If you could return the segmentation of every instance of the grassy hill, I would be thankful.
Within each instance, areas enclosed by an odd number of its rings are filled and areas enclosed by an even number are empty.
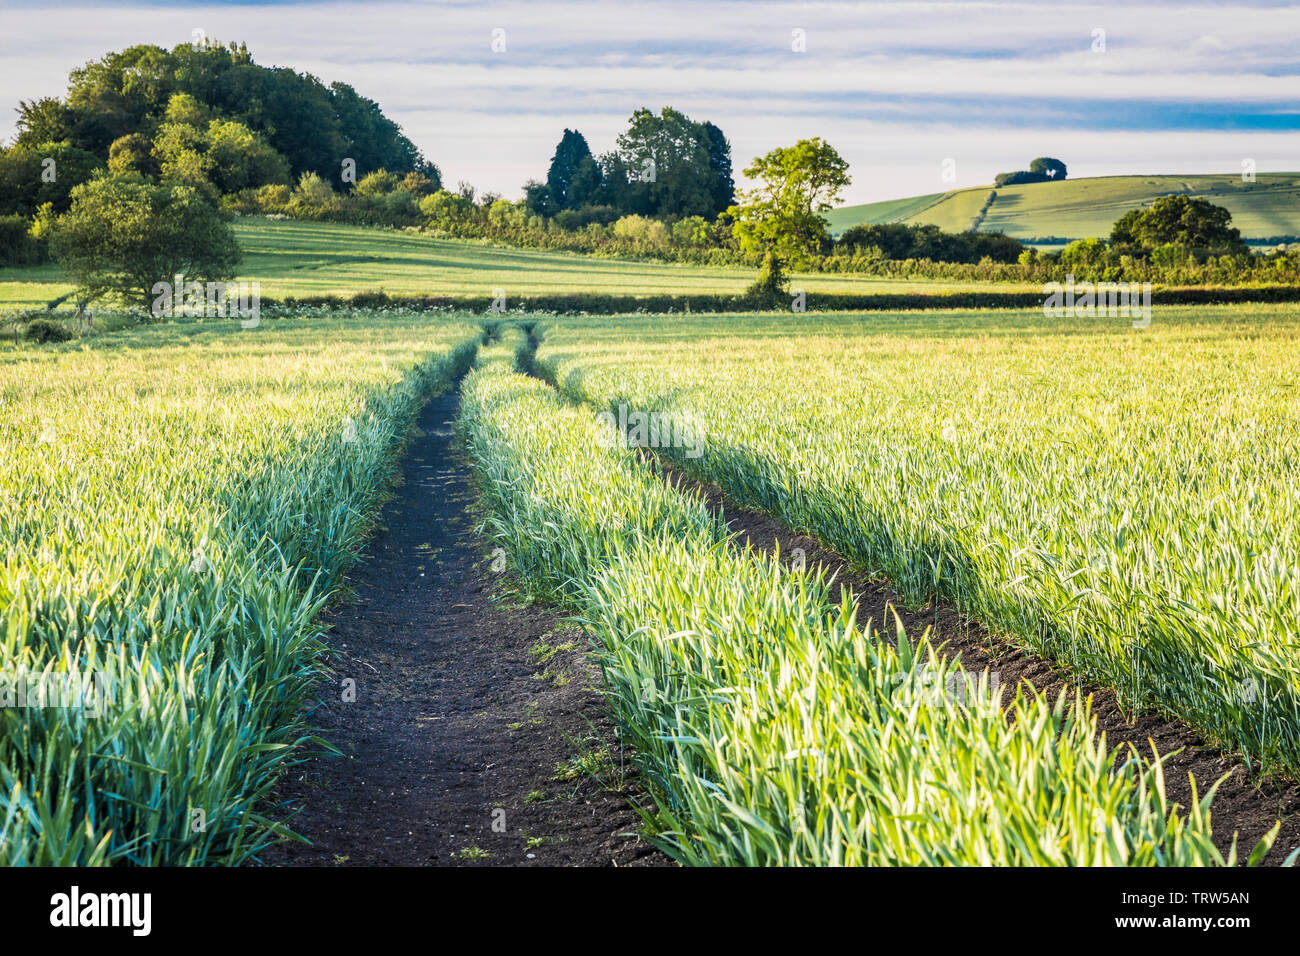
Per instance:
[[[237,278],[260,283],[261,295],[273,298],[352,294],[365,291],[456,296],[485,296],[500,288],[509,296],[587,292],[621,295],[740,293],[754,280],[756,270],[645,261],[597,258],[564,252],[511,248],[464,240],[439,239],[398,230],[304,221],[274,221],[258,218],[237,219],[234,228],[245,255]],[[0,269],[0,308],[31,308],[73,291],[56,264],[33,268]],[[1007,285],[894,280],[857,275],[798,275],[793,284],[810,292],[933,292],[956,288],[1007,290]]]
[[[1020,239],[1055,237],[1069,239],[1108,235],[1113,222],[1125,212],[1173,193],[1206,198],[1231,210],[1234,223],[1248,240],[1300,235],[1300,173],[1259,174],[1255,183],[1243,183],[1239,174],[1172,176],[1125,176],[1073,179],[1055,183],[1034,183],[1001,188],[979,231],[1000,231]],[[991,187],[980,186],[943,193],[841,208],[828,215],[834,235],[855,224],[888,222],[933,223],[950,232],[968,229]]]

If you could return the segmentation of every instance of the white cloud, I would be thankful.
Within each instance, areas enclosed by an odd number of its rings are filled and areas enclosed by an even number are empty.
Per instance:
[[[63,92],[68,70],[107,51],[143,41],[168,46],[187,41],[196,26],[218,40],[245,40],[258,63],[289,66],[348,83],[377,101],[443,169],[445,177],[515,196],[525,178],[542,175],[563,127],[580,127],[597,151],[608,148],[634,107],[670,105],[719,124],[731,138],[737,170],[754,155],[801,136],[821,135],[853,162],[854,202],[940,189],[936,164],[946,155],[959,158],[959,183],[976,185],[1039,154],[1061,155],[1076,176],[1091,170],[1191,172],[1236,169],[1240,156],[1255,156],[1261,168],[1300,168],[1300,133],[1235,131],[1222,118],[1295,100],[1300,9],[1289,5],[957,3],[765,3],[670,0],[663,3],[343,3],[250,5],[21,7],[0,11],[0,86],[16,101]],[[790,50],[791,29],[806,30],[807,53]],[[1208,117],[1204,131],[1185,130],[1191,108]],[[506,53],[491,52],[491,30],[505,29]],[[1106,30],[1106,53],[1091,53],[1092,30]],[[1113,123],[1094,104],[1114,104]],[[8,117],[0,121],[0,136],[13,135]]]

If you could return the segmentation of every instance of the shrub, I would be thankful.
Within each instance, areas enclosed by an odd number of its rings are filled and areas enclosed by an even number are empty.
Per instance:
[[[341,208],[340,200],[328,182],[314,172],[306,172],[301,176],[298,184],[292,194],[289,209],[292,213],[308,218],[320,218]]]
[[[358,195],[365,196],[384,196],[398,188],[400,180],[397,175],[384,169],[379,169],[364,176],[356,185],[355,190]]]
[[[292,196],[292,191],[289,186],[282,184],[269,184],[261,187],[256,191],[255,200],[260,211],[268,213],[273,212],[282,212],[290,203]]]
[[[60,321],[43,318],[29,320],[23,336],[29,341],[38,343],[65,342],[76,338],[76,333]]]

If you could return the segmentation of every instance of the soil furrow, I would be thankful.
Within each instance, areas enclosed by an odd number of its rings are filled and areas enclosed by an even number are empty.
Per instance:
[[[341,755],[316,755],[290,771],[279,792],[291,828],[312,842],[279,844],[264,855],[266,863],[284,865],[663,865],[671,862],[637,835],[641,821],[630,803],[635,782],[630,767],[621,767],[584,635],[551,610],[521,602],[476,530],[473,469],[459,451],[453,429],[459,390],[451,389],[426,404],[404,458],[400,482],[382,511],[366,553],[348,577],[355,599],[330,609],[327,616],[333,673],[322,685],[312,722]]]

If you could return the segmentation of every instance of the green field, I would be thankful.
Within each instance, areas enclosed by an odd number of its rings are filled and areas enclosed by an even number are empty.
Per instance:
[[[1162,308],[1149,329],[1138,331],[1122,320],[1052,320],[1034,312],[940,313],[871,317],[829,314],[798,323],[775,317],[556,322],[544,337],[537,361],[574,398],[602,408],[677,410],[706,437],[706,453],[696,458],[668,451],[680,467],[820,538],[872,573],[884,574],[918,605],[943,597],[1035,651],[1115,688],[1133,706],[1154,705],[1193,724],[1231,748],[1300,773],[1300,517],[1294,493],[1300,482],[1300,319],[1286,306]]]
[[[655,844],[686,865],[1099,865],[1142,866],[1224,864],[1211,839],[1209,802],[1180,810],[1168,802],[1157,761],[1131,751],[1107,752],[1085,707],[1020,692],[1003,698],[982,678],[938,657],[923,634],[906,634],[890,621],[865,621],[817,568],[793,567],[738,545],[697,497],[656,478],[636,449],[617,441],[587,405],[567,401],[541,381],[513,370],[523,338],[487,350],[463,389],[461,426],[483,477],[491,532],[512,565],[537,592],[574,608],[593,637],[608,699],[655,805],[646,815]],[[637,321],[604,329],[588,360],[564,365],[574,379],[591,369],[608,386],[645,333],[659,372],[673,365],[656,332]],[[735,370],[742,364],[761,379],[778,340],[735,333],[724,364],[725,389],[711,405],[734,409]],[[673,323],[693,367],[714,332]],[[830,384],[806,379],[773,384],[773,397]],[[556,355],[564,356],[589,326],[570,329]],[[942,689],[954,681],[966,688],[960,699]]]
[[[575,293],[626,295],[740,293],[754,280],[755,270],[600,258],[562,252],[521,249],[470,241],[435,238],[397,230],[303,221],[277,221],[249,218],[236,221],[234,229],[245,255],[237,278],[259,282],[262,295],[269,298],[339,295],[380,290],[390,293],[482,297],[501,289],[509,296]],[[795,274],[793,285],[811,292],[935,292],[950,289],[1010,289],[1009,284],[959,284],[920,280],[899,280],[864,276]],[[56,265],[33,268],[0,270],[0,308],[32,308],[73,291]]]
[[[1293,491],[1300,481],[1300,319],[1284,306],[1162,308],[1144,331],[1124,321],[1052,320],[1035,311],[518,319],[540,337],[538,379],[517,370],[531,339],[497,320],[493,345],[473,317],[372,313],[266,319],[256,330],[183,320],[54,346],[0,345],[0,394],[10,412],[0,427],[0,671],[102,673],[113,693],[107,713],[0,710],[0,846],[7,863],[241,863],[275,838],[266,795],[310,734],[300,710],[321,662],[319,609],[356,556],[419,401],[473,361],[461,393],[460,430],[483,482],[483,530],[528,592],[575,612],[590,634],[610,707],[653,801],[646,824],[655,843],[690,865],[1220,865],[1208,802],[1175,808],[1153,755],[1103,748],[1087,706],[991,686],[891,620],[864,621],[819,571],[743,548],[695,495],[658,478],[639,444],[835,548],[865,572],[890,578],[909,604],[945,600],[1072,673],[1114,687],[1129,708],[1157,708],[1198,728],[1211,740],[1293,777],[1300,768],[1300,529]],[[628,441],[600,419],[622,405],[680,421],[699,442]]]
[[[1108,236],[1112,225],[1123,213],[1171,193],[1205,198],[1232,211],[1234,224],[1247,240],[1283,236],[1300,236],[1300,173],[1260,173],[1254,183],[1242,183],[1240,175],[1126,176],[1071,179],[1058,183],[1035,183],[1001,188],[979,231],[999,231],[1021,239],[1053,237],[1068,239]],[[967,230],[991,187],[982,186],[906,199],[839,208],[828,215],[834,235],[855,224],[894,222],[936,224],[946,231]]]
[[[1193,725],[1224,747],[1294,775],[1300,768],[1300,606],[1296,602],[1300,536],[1293,489],[1300,478],[1297,317],[1284,307],[1165,308],[1147,331],[1121,321],[1049,320],[1032,311],[782,317],[745,315],[543,319],[535,368],[557,391],[512,370],[510,340],[467,383],[462,416],[494,513],[489,525],[517,571],[543,594],[572,606],[594,634],[611,704],[656,800],[660,843],[685,864],[1165,864],[1221,862],[1200,843],[1204,821],[1187,820],[1178,849],[1167,843],[1169,809],[1104,768],[1133,768],[1136,753],[1101,759],[1085,713],[1054,724],[1049,701],[1029,696],[995,712],[916,690],[952,678],[920,634],[892,635],[892,621],[855,621],[851,607],[810,570],[745,551],[724,535],[698,500],[655,480],[636,445],[836,549],[869,576],[887,576],[916,607],[950,600],[1001,634],[1087,680],[1107,683],[1133,711],[1155,708]],[[609,435],[607,421],[641,412],[656,418],[658,431]]]
[[[372,316],[283,321],[244,333],[237,322],[170,324],[53,347],[0,348],[0,489],[0,678],[6,691],[33,674],[100,688],[97,708],[0,706],[0,865],[215,865],[245,862],[276,836],[263,798],[309,734],[301,709],[322,649],[317,614],[356,555],[389,474],[397,444],[428,391],[448,384],[481,334],[467,322]]]
[[[943,200],[951,194],[942,192],[919,196],[855,206],[839,207],[825,215],[831,235],[837,235],[849,227],[861,223],[873,224],[911,221],[925,209]]]

